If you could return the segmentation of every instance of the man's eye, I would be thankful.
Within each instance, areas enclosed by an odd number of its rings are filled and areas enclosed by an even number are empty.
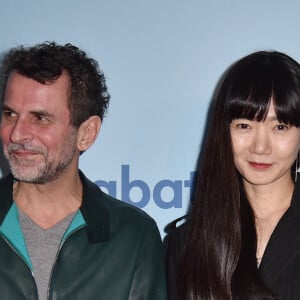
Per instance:
[[[5,118],[9,120],[14,119],[18,116],[17,115],[15,112],[11,111],[3,111],[2,113]]]
[[[35,114],[34,115],[34,120],[40,122],[44,123],[49,121],[49,116],[45,114],[41,113],[37,113]]]
[[[46,116],[42,115],[37,115],[35,116],[38,121],[45,121],[47,119]]]

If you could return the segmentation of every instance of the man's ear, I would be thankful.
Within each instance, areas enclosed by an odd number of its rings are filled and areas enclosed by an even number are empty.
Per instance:
[[[95,115],[96,116],[92,116],[81,124],[78,130],[77,139],[77,147],[80,152],[82,152],[88,149],[95,141],[97,137],[101,127],[101,121],[100,117]]]

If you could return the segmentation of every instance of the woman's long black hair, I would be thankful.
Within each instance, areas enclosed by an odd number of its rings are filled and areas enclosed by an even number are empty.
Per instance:
[[[272,99],[277,117],[280,122],[300,127],[300,67],[297,62],[285,54],[278,52],[261,51],[246,56],[231,66],[225,74],[215,96],[210,123],[204,144],[201,160],[199,165],[193,204],[190,217],[186,225],[186,238],[178,274],[178,291],[180,300],[220,300],[239,299],[243,300],[272,299],[272,293],[264,284],[260,278],[257,267],[256,254],[257,241],[254,214],[245,194],[240,176],[235,168],[229,127],[233,119],[242,118],[260,121],[265,120]]]

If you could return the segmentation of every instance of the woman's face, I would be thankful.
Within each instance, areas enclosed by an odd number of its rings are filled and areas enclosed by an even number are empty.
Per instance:
[[[230,128],[233,150],[235,166],[245,181],[252,185],[267,185],[286,180],[291,181],[291,168],[297,156],[300,146],[300,128],[281,123],[277,119],[273,103],[271,103],[266,119],[263,121],[251,121],[247,119],[234,119],[231,123]]]

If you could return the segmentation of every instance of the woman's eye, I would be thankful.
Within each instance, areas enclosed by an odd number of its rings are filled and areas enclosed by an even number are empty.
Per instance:
[[[281,130],[280,131],[289,129],[290,126],[285,124],[279,124],[275,126],[276,131],[277,130]]]
[[[249,125],[244,123],[241,123],[236,125],[238,127],[236,128],[244,129],[248,129],[251,127]]]

